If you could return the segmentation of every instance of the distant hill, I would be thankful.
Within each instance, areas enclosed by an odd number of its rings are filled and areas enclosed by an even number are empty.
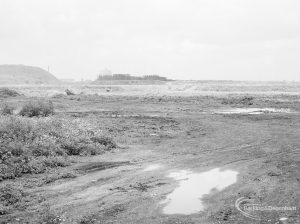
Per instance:
[[[17,84],[56,84],[60,82],[55,76],[45,70],[38,67],[27,66],[21,65],[0,65],[0,85],[4,85],[6,84],[10,85]]]

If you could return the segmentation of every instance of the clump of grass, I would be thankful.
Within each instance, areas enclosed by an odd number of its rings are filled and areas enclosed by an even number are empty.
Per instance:
[[[32,117],[46,117],[54,114],[54,110],[53,103],[50,101],[45,102],[43,101],[30,101],[24,105],[19,113],[19,115],[23,116]]]
[[[3,104],[0,110],[0,114],[3,115],[13,115],[14,113],[15,107],[8,104]]]

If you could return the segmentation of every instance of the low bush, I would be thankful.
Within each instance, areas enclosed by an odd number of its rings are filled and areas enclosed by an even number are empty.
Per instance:
[[[72,155],[93,155],[100,154],[108,150],[116,148],[116,144],[111,138],[103,136],[101,130],[93,128],[95,127],[78,119],[66,120],[68,119],[58,119],[54,117],[42,118],[31,118],[15,116],[0,116],[0,180],[16,178],[26,173],[31,174],[44,173],[48,168],[63,167],[69,165],[67,156]]]
[[[19,113],[19,115],[23,116],[32,117],[46,117],[54,114],[54,110],[53,103],[50,101],[46,102],[42,101],[30,101],[24,105]]]

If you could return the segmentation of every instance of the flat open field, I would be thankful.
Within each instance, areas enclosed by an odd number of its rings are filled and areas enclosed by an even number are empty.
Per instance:
[[[117,148],[99,155],[91,156],[72,156],[70,166],[50,169],[40,174],[27,174],[20,177],[1,181],[0,185],[12,184],[22,186],[24,195],[10,212],[0,215],[1,223],[99,223],[168,224],[275,223],[300,223],[299,197],[300,193],[300,93],[300,83],[278,84],[255,83],[251,86],[246,83],[232,84],[197,84],[173,82],[165,85],[153,86],[80,86],[38,87],[14,86],[18,91],[23,92],[25,96],[6,98],[0,101],[19,107],[27,101],[39,99],[52,100],[55,110],[54,119],[79,120],[88,124],[116,140]],[[254,212],[251,217],[247,217],[235,207],[236,201],[242,197],[253,200],[255,204],[278,207],[288,206],[297,208],[292,210],[273,210]],[[45,182],[45,178],[66,171],[75,175],[70,178],[59,178]],[[71,96],[59,95],[66,87],[77,93]],[[213,183],[209,188],[202,190],[208,183]],[[211,176],[204,174],[213,169]]]
[[[66,88],[73,90],[77,94],[96,94],[105,96],[181,96],[218,95],[238,94],[271,95],[276,95],[280,94],[287,95],[300,95],[300,82],[266,82],[244,81],[177,81],[159,82],[159,84],[153,84],[153,82],[135,82],[133,83],[129,81],[126,86],[123,82],[116,81],[104,82],[100,85],[84,84],[86,85],[78,84],[44,85],[28,85],[6,86],[11,87],[23,93],[27,96],[54,96],[52,95],[63,93]]]

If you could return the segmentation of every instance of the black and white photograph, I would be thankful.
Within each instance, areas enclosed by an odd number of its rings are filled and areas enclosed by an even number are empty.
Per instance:
[[[300,0],[0,0],[0,224],[300,224]]]

